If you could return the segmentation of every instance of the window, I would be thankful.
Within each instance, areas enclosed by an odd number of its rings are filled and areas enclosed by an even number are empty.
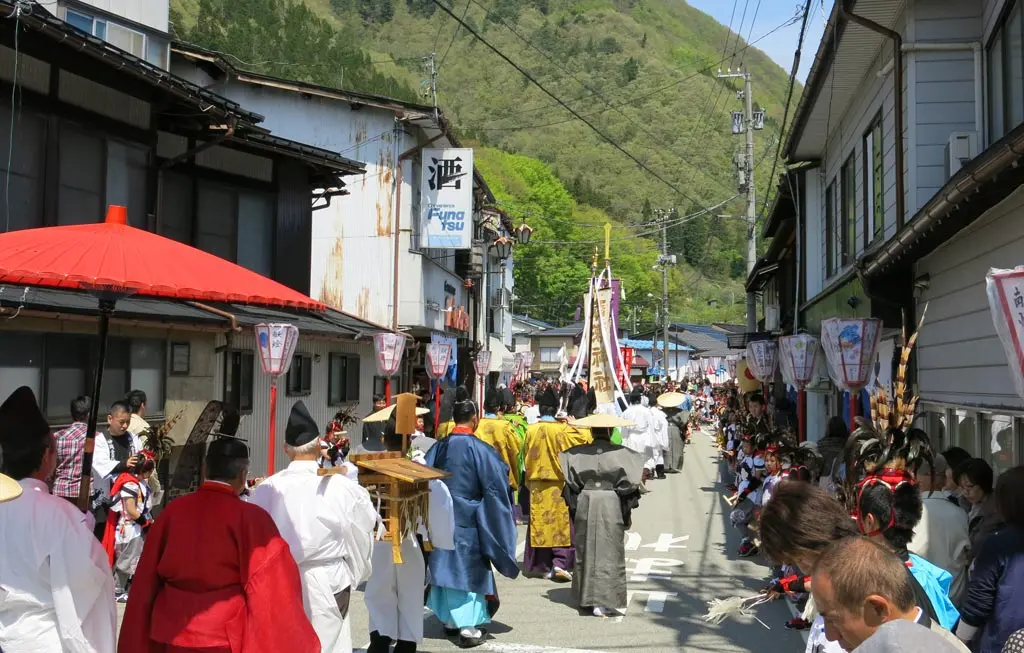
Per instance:
[[[93,33],[93,19],[90,17],[71,10],[70,9],[66,11],[65,22],[86,33],[92,35]]]
[[[359,402],[360,360],[358,356],[345,354],[331,353],[329,357],[328,382],[328,404],[334,406],[348,402]]]
[[[223,396],[226,403],[236,406],[240,412],[251,412],[253,408],[255,356],[253,352],[247,351],[230,351],[226,353]]]
[[[855,189],[856,182],[855,151],[849,157],[842,167],[841,174],[842,178],[841,193],[841,258],[840,265],[845,266],[854,262],[856,247],[856,209],[855,204],[856,200]]]
[[[373,391],[374,396],[380,395],[379,396],[384,397],[386,393],[386,377],[378,376],[374,376]],[[400,376],[395,376],[391,378],[391,391],[392,397],[400,393]]]
[[[863,175],[864,181],[864,240],[865,246],[882,236],[884,228],[884,157],[882,116],[880,111],[865,134],[864,139]]]
[[[1012,8],[1006,15],[1005,21],[995,34],[990,42],[987,55],[989,86],[988,108],[989,118],[989,141],[993,143],[1024,121],[1024,19],[1021,2],[1016,2]]]
[[[167,67],[167,55],[168,45],[163,40],[151,37],[147,37],[147,49],[146,60],[153,65],[166,69]]]
[[[9,209],[11,215],[3,221],[0,231],[7,230],[11,231],[43,226],[43,189],[42,184],[45,156],[45,118],[19,106],[14,114],[14,130],[0,130],[0,152],[8,153],[12,145],[8,139],[13,135],[13,151],[17,154],[11,157],[9,176],[6,156],[0,156],[0,178],[4,181],[0,186],[0,211],[5,217]],[[11,126],[10,108],[0,108],[0,124]]]
[[[69,402],[76,397],[91,394],[97,362],[96,337],[83,335],[7,333],[0,340],[0,364],[5,372],[0,377],[0,393],[9,393],[24,384],[34,391],[47,416],[58,422],[69,419]],[[166,343],[161,340],[116,338],[110,337],[100,398],[101,410],[116,400],[121,400],[132,388],[146,391],[149,413],[156,414],[163,412],[166,365]]]
[[[953,438],[950,446],[958,446],[966,450],[974,456],[978,456],[979,450],[977,443],[977,421],[975,413],[960,409],[953,410],[953,415],[952,434]]]
[[[291,365],[287,374],[286,383],[286,391],[289,396],[303,396],[311,394],[313,359],[309,354],[294,354]]]
[[[942,451],[952,446],[946,430],[947,419],[945,409],[939,407],[926,412],[926,431],[935,451]]]
[[[147,228],[146,219],[146,202],[148,155],[148,149],[112,140],[107,142],[106,198],[104,204],[115,204],[127,207],[129,224],[138,228]]]
[[[836,259],[836,242],[837,232],[835,204],[835,179],[826,187],[825,198],[825,249],[826,271],[826,279],[833,276],[837,270]]]
[[[996,476],[1014,466],[1017,455],[1017,441],[1014,431],[1014,420],[1010,416],[985,414],[981,418],[982,430],[982,439],[981,446],[984,456],[990,463]]]
[[[274,246],[273,235],[275,220],[274,201],[272,196],[207,182],[200,182],[198,186],[197,233],[195,246],[217,256],[237,263],[253,271],[268,277],[272,275]],[[184,229],[179,226],[174,230],[180,235],[184,235]]]
[[[108,23],[107,27],[105,40],[111,44],[141,59],[145,59],[146,55],[146,35],[121,25],[113,23]]]
[[[540,363],[552,363],[556,364],[560,363],[559,355],[560,349],[559,347],[540,347]]]

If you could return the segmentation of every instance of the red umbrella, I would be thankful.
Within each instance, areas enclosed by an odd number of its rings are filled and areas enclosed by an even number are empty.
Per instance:
[[[105,359],[109,319],[118,298],[131,294],[179,300],[229,302],[325,311],[323,304],[261,275],[213,255],[147,231],[128,226],[126,207],[110,206],[104,223],[29,229],[0,234],[0,283],[89,291],[98,294],[100,313],[99,332],[100,346],[85,446],[79,508],[87,509],[99,396]]]

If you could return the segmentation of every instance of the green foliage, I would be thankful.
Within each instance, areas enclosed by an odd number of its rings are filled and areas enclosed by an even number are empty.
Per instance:
[[[638,60],[632,57],[630,57],[627,61],[623,63],[621,76],[623,85],[625,85],[637,79],[640,71],[640,65]]]

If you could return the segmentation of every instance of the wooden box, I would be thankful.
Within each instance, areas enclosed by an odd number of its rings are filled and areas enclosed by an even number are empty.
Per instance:
[[[397,564],[402,564],[401,543],[404,538],[416,531],[420,522],[427,524],[429,512],[429,481],[447,478],[449,473],[411,461],[398,452],[383,452],[381,453],[353,454],[348,459],[359,468],[358,480],[360,484],[368,490],[382,517],[384,528],[383,538],[392,543],[393,561]],[[429,542],[424,542],[424,549],[430,551]]]

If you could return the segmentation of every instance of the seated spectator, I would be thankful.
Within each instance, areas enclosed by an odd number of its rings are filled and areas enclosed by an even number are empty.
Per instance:
[[[823,551],[812,571],[811,591],[817,606],[824,618],[826,639],[837,642],[848,651],[853,651],[874,635],[883,624],[899,620],[920,624],[940,636],[956,650],[968,653],[968,649],[951,633],[942,627],[918,606],[913,580],[906,572],[903,561],[883,545],[862,537],[851,537],[835,541]]]

